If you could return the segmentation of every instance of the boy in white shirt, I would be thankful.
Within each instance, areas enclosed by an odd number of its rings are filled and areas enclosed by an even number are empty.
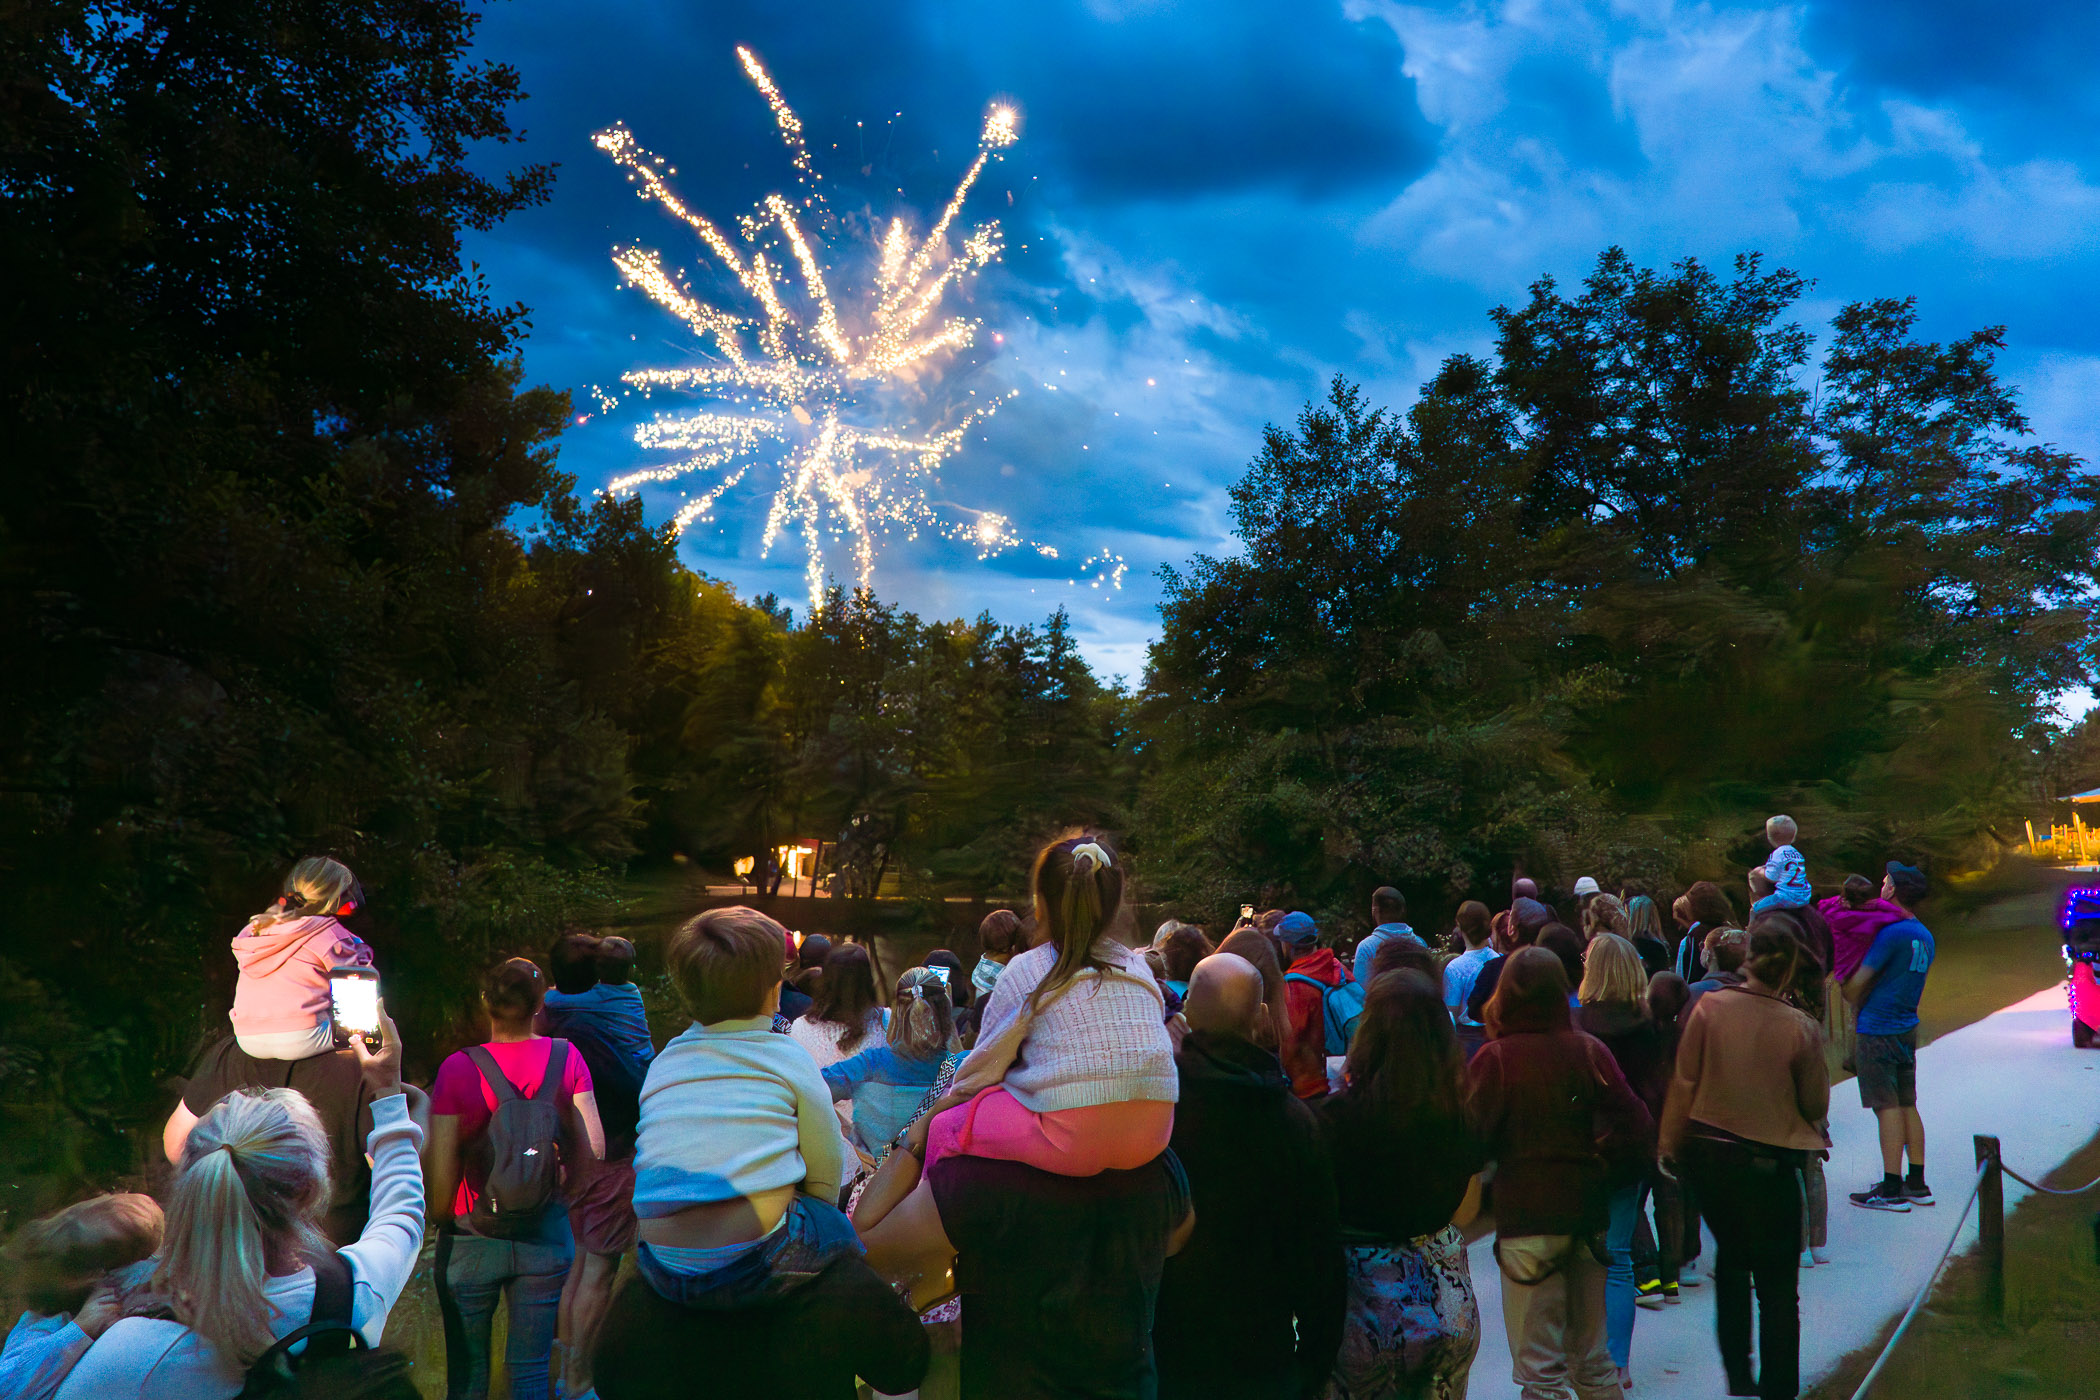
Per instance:
[[[780,994],[782,926],[758,911],[740,906],[703,912],[676,931],[665,945],[665,967],[694,1023],[656,1056],[641,1092],[636,1159],[637,1264],[649,1287],[671,1302],[732,1308],[779,1296],[861,1245],[836,1203],[850,1157],[825,1082],[805,1048],[770,1029]]]

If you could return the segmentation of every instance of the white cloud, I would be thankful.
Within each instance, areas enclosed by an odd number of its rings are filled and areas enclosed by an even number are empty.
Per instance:
[[[1678,253],[1755,246],[1779,253],[1832,233],[1883,253],[1930,245],[1986,258],[2035,260],[2085,251],[2100,243],[2100,188],[2067,160],[2005,161],[1974,136],[1953,110],[1854,90],[1807,48],[1802,7],[1720,8],[1706,4],[1591,4],[1522,0],[1438,8],[1376,0],[1344,0],[1345,14],[1388,24],[1402,40],[1423,115],[1442,131],[1438,158],[1362,228],[1368,243],[1404,250],[1421,268],[1498,293],[1513,290],[1542,268],[1567,266],[1610,241]],[[1638,154],[1624,160],[1614,141]]]

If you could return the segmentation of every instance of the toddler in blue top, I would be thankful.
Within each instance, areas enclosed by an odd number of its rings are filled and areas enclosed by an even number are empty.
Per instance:
[[[860,1148],[878,1157],[910,1120],[938,1078],[944,1062],[956,1049],[952,1004],[949,988],[937,969],[923,966],[909,969],[900,977],[888,1018],[886,1040],[821,1070],[834,1101],[852,1100],[854,1135]]]
[[[1812,892],[1806,872],[1805,859],[1792,843],[1798,838],[1798,824],[1789,816],[1783,814],[1770,817],[1766,823],[1766,837],[1772,848],[1770,858],[1760,870],[1772,883],[1774,890],[1751,905],[1753,915],[1772,909],[1800,909],[1810,902]]]

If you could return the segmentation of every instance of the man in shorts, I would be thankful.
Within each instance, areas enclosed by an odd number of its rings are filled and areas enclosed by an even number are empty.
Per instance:
[[[1856,1076],[1863,1106],[1876,1112],[1884,1171],[1881,1181],[1864,1191],[1849,1193],[1853,1204],[1867,1208],[1900,1212],[1935,1203],[1924,1176],[1924,1129],[1916,1105],[1917,1010],[1935,951],[1933,937],[1911,910],[1927,891],[1925,876],[1918,868],[1890,861],[1880,895],[1903,911],[1904,918],[1883,928],[1842,989],[1847,1000],[1857,1008]]]

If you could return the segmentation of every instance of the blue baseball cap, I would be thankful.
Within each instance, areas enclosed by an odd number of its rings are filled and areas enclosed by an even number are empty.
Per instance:
[[[1925,897],[1928,887],[1927,880],[1923,871],[1917,867],[1892,860],[1886,863],[1885,871],[1898,896],[1909,902]]]
[[[1275,933],[1285,941],[1294,945],[1301,945],[1313,942],[1317,936],[1317,927],[1314,920],[1307,914],[1295,911],[1285,915],[1275,927]]]

